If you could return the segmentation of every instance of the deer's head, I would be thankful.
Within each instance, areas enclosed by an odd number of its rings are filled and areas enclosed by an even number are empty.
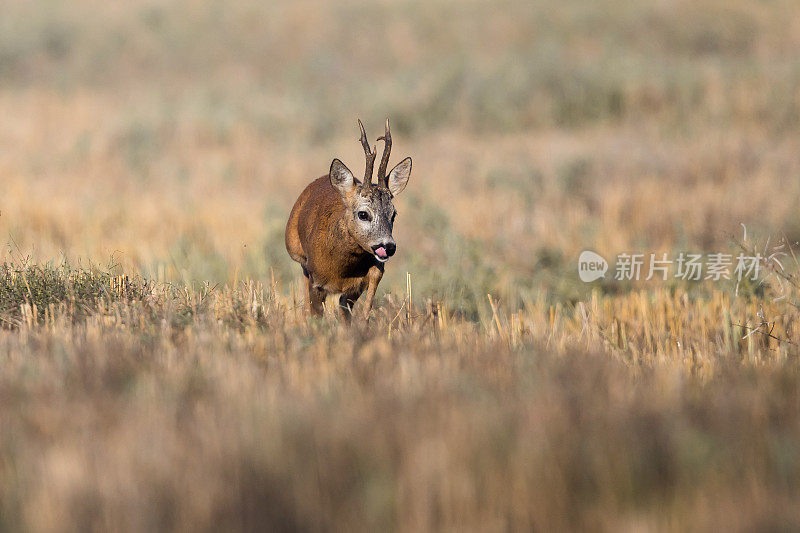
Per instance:
[[[358,121],[361,132],[360,140],[366,156],[366,166],[363,180],[359,181],[347,167],[338,159],[334,159],[330,168],[330,179],[334,188],[341,196],[346,208],[346,223],[348,231],[363,249],[374,256],[377,261],[385,262],[395,253],[396,244],[392,236],[393,223],[397,213],[393,203],[393,198],[405,189],[411,173],[412,161],[410,157],[405,158],[387,174],[387,170],[391,149],[391,139],[389,122],[387,118],[384,136],[377,138],[384,141],[384,149],[378,172],[376,184],[372,184],[372,173],[376,156],[375,148],[371,149],[362,123]]]

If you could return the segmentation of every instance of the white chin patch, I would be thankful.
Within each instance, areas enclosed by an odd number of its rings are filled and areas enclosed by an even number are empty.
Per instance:
[[[387,262],[389,258],[388,256],[384,258],[379,257],[377,254],[373,254],[376,260],[377,260],[382,263],[383,263]]]

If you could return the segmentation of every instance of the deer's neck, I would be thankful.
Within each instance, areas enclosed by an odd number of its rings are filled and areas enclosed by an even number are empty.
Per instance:
[[[338,260],[342,266],[344,271],[349,271],[355,269],[360,269],[364,262],[371,260],[371,255],[361,247],[356,239],[351,233],[344,216],[340,216],[335,225],[332,234],[333,243],[331,247],[332,255],[336,255]]]

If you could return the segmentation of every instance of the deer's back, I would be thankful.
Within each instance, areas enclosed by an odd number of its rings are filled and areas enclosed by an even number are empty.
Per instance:
[[[291,257],[302,265],[317,283],[337,292],[345,291],[349,284],[356,282],[355,278],[363,277],[371,264],[371,257],[363,251],[347,232],[343,223],[345,207],[338,192],[332,186],[329,176],[325,175],[315,180],[306,187],[297,200],[290,214],[286,229],[286,247]]]
[[[311,238],[314,233],[325,233],[336,218],[340,218],[345,207],[330,183],[328,176],[323,176],[311,182],[298,198],[290,214],[286,230],[286,247],[293,259],[302,263],[308,259],[309,255],[314,253]]]

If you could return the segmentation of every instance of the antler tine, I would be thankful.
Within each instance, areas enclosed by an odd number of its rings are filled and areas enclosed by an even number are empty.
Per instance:
[[[383,186],[388,188],[388,180],[386,173],[390,156],[392,141],[390,131],[389,120],[387,117],[385,124],[385,134],[376,140],[384,140],[384,148],[381,161],[379,167],[377,177],[377,182]]]
[[[374,164],[376,157],[376,146],[371,151],[363,123],[358,119],[361,134],[360,139],[365,155],[366,161],[365,172],[362,186],[364,190],[369,190],[371,187],[372,176]]]

